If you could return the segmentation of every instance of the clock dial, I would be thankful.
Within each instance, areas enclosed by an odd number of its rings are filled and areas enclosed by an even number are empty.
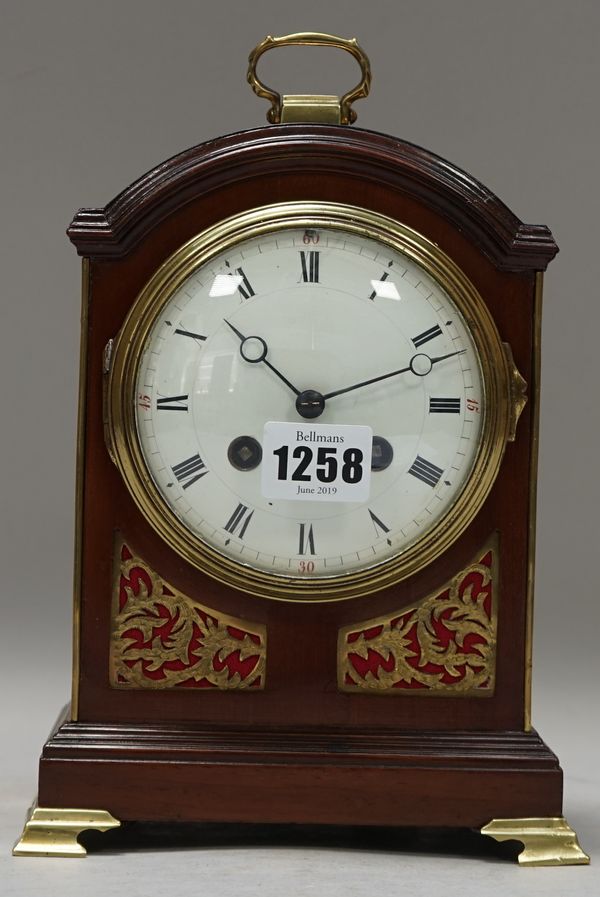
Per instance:
[[[238,231],[232,218],[226,233],[198,254],[193,240],[147,287],[120,336],[113,385],[126,409],[123,424],[113,427],[118,464],[123,441],[134,461],[121,466],[135,498],[161,534],[199,567],[209,557],[213,573],[235,569],[252,579],[287,585],[347,583],[393,564],[402,576],[424,563],[456,537],[490,488],[503,448],[502,424],[489,419],[489,363],[480,334],[489,327],[481,301],[467,280],[441,264],[441,253],[412,232],[404,242],[385,229],[356,225],[361,209],[343,215],[280,223],[278,210],[269,224]],[[289,453],[276,449],[281,471],[297,464],[294,476],[301,482],[296,500],[275,498],[262,487],[264,430],[268,421],[310,426],[309,441],[317,443],[321,425],[370,427],[373,436],[367,501],[336,500],[335,489],[316,501],[302,483],[314,446]],[[322,455],[321,483],[333,481],[337,462]]]
[[[298,577],[321,577],[371,566],[402,551],[444,516],[467,480],[479,447],[484,394],[477,349],[458,309],[443,288],[416,261],[384,244],[339,229],[288,229],[247,240],[219,254],[190,274],[162,307],[145,345],[137,379],[136,424],[145,462],[160,494],[191,533],[224,554],[258,569]],[[304,422],[308,418],[318,424],[368,425],[376,438],[368,503],[270,500],[261,493],[261,445],[266,421]],[[321,396],[306,414],[297,396]]]

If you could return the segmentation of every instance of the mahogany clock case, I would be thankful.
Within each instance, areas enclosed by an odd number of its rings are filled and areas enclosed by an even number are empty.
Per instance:
[[[72,709],[45,746],[40,765],[39,806],[103,807],[121,819],[242,820],[387,824],[482,825],[494,817],[561,816],[562,776],[557,759],[529,727],[529,680],[535,493],[541,273],[558,250],[547,228],[521,224],[495,196],[463,172],[422,149],[376,133],[336,126],[286,125],[254,130],[211,141],[178,155],[145,175],[105,208],[79,211],[67,232],[84,261],[84,296],[74,677]],[[106,344],[117,334],[135,298],[154,272],[174,251],[204,229],[232,215],[266,204],[308,200],[353,204],[398,220],[436,243],[459,266],[481,294],[528,387],[528,401],[491,492],[475,519],[445,553],[423,570],[389,588],[361,598],[311,605],[259,599],[220,583],[191,567],[159,538],[140,513],[109,456],[104,440],[103,374]],[[487,697],[353,694],[339,690],[336,678],[337,638],[341,627],[399,610],[427,595],[464,569],[492,538],[497,538],[500,587],[495,688]],[[108,669],[115,543],[120,537],[166,581],[209,608],[265,626],[269,636],[264,690],[122,689],[110,685]],[[390,790],[403,799],[389,801]]]

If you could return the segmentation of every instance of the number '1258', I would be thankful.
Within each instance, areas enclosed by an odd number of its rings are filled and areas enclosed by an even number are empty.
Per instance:
[[[288,478],[289,454],[289,446],[285,445],[272,452],[278,459],[278,480],[311,481],[311,475],[306,472],[314,458],[314,452],[309,446],[297,446],[292,453],[292,458],[299,462]],[[338,474],[337,448],[333,447],[318,447],[315,472],[318,480],[324,483],[330,483],[334,481]],[[359,483],[363,476],[363,453],[360,449],[349,448],[344,451],[342,458],[341,476],[343,481],[350,484]]]

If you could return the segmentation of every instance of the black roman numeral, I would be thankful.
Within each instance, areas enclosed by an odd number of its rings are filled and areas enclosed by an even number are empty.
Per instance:
[[[441,328],[436,323],[436,325],[411,339],[416,349],[417,348],[429,341],[442,334]]]
[[[162,397],[158,397],[156,401],[157,406],[157,410],[189,411],[187,402],[190,395],[179,395],[181,396]]]
[[[389,271],[385,271],[380,277],[380,281],[384,281],[388,278],[390,273]],[[374,300],[376,298],[377,292],[378,291],[374,290],[373,291],[369,297],[370,300]]]
[[[305,555],[308,551],[311,555],[315,555],[315,549],[313,529],[312,523],[308,525],[308,529],[306,523],[299,523],[299,546],[298,555]]]
[[[429,397],[429,413],[460,413],[461,409],[461,398],[437,398]]]
[[[431,462],[430,462],[418,455],[408,472],[409,473],[434,488],[439,481],[443,473],[443,469],[441,469]]]
[[[238,539],[243,539],[254,512],[240,502],[223,528],[232,535],[237,535]],[[229,539],[225,542],[226,546],[230,541]],[[239,527],[239,533],[235,532]]]
[[[320,253],[317,251],[300,251],[302,271],[302,280],[306,283],[319,283],[319,257]]]
[[[173,332],[176,334],[183,335],[187,337],[204,341],[208,338],[207,337],[193,332],[188,331],[183,329],[178,328]]]
[[[379,529],[382,535],[389,533],[390,529],[377,517],[371,509],[368,509],[369,513],[375,529],[376,535],[378,537],[380,536]],[[385,541],[391,546],[391,541],[389,538]]]
[[[238,289],[243,298],[247,299],[256,294],[252,287],[246,275],[241,267],[236,269],[236,274],[242,277],[242,283],[239,284]]]
[[[188,488],[208,473],[205,464],[197,452],[196,454],[172,467],[172,470],[177,480],[182,486],[183,490]]]

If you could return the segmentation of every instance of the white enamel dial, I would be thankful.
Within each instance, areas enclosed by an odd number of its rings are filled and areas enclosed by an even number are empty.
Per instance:
[[[363,571],[400,555],[434,529],[453,507],[470,477],[481,444],[485,397],[481,365],[473,336],[448,292],[417,261],[388,244],[339,227],[281,228],[240,242],[196,268],[164,301],[147,334],[136,373],[135,418],[142,459],[160,496],[191,537],[241,565],[277,576],[313,580]],[[261,492],[261,451],[264,425],[269,421],[370,426],[375,438],[369,498],[365,503],[267,499]],[[323,406],[315,418],[305,418],[297,406],[298,394],[309,390],[321,397]]]

